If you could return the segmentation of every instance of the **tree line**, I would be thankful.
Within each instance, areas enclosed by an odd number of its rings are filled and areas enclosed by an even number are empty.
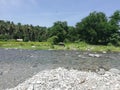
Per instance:
[[[49,27],[36,26],[30,25],[22,25],[21,23],[15,24],[12,22],[8,21],[0,20],[0,40],[6,40],[17,39],[22,39],[27,42],[28,41],[40,41],[38,42],[49,41],[53,43],[51,44],[57,44],[60,42],[78,42],[83,41],[90,44],[101,45],[105,45],[112,44],[118,46],[120,45],[120,11],[118,10],[117,10],[109,17],[107,17],[105,13],[101,12],[97,12],[95,11],[91,13],[80,21],[81,22],[76,23],[76,26],[68,26],[67,22],[65,21],[58,21],[53,24],[53,26]]]

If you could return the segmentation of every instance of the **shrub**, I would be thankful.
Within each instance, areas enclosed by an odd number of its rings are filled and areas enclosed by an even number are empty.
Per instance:
[[[51,43],[50,48],[54,49],[55,48],[54,45],[53,46]]]
[[[58,43],[58,37],[57,36],[53,36],[51,37],[47,40],[47,41],[51,43],[53,45],[59,44]]]
[[[27,38],[26,36],[23,41],[28,42],[29,40],[28,36]]]
[[[9,35],[5,34],[6,35],[0,35],[0,40],[7,41],[9,39]]]
[[[110,46],[114,45],[111,43],[106,44],[109,46]]]
[[[116,46],[120,46],[120,38],[119,34],[115,33],[116,34],[111,35],[110,39],[109,37],[110,41],[111,42],[108,42]]]

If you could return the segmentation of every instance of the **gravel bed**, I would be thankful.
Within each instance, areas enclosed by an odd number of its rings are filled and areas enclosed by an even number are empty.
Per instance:
[[[80,71],[72,69],[69,70],[62,67],[59,67],[59,68],[48,70],[44,70],[35,75],[31,78],[27,80],[21,84],[14,88],[8,89],[5,90],[120,90],[120,71],[117,69],[115,69],[113,68],[108,71],[101,69],[100,70],[96,72],[86,71]]]

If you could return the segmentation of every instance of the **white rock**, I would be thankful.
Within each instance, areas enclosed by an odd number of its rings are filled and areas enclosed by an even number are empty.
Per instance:
[[[112,67],[109,71],[116,74],[120,74],[120,70],[113,68]]]
[[[105,74],[105,70],[100,68],[100,69],[97,73],[101,75]]]
[[[32,85],[31,84],[27,90],[34,90],[34,86]]]
[[[96,54],[87,54],[91,57],[96,57],[98,58],[102,55]]]
[[[120,82],[120,76],[118,73],[115,77],[112,72],[106,71],[108,72],[105,72],[105,75],[101,75],[94,72],[88,72],[75,70],[71,69],[73,70],[68,70],[60,67],[60,68],[49,70],[45,70],[40,72],[36,75],[22,83],[23,84],[19,84],[16,88],[6,89],[9,90],[90,90],[88,89],[95,90],[120,90],[120,86],[119,88]],[[100,69],[100,71],[104,71],[103,69]],[[31,83],[34,82],[36,83]]]
[[[104,54],[108,52],[104,51],[101,53],[105,53]]]
[[[5,50],[9,50],[9,48],[5,48]]]
[[[35,46],[32,46],[32,48],[35,48]]]
[[[78,57],[81,57],[81,55],[78,55]]]
[[[120,85],[118,84],[115,85],[116,88],[120,88]]]

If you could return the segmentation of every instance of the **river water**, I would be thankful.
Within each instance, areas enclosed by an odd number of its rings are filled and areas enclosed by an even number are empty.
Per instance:
[[[59,67],[63,67],[69,69],[75,69],[85,71],[94,71],[94,72],[100,68],[102,68],[106,70],[108,70],[111,68],[116,68],[120,70],[120,53],[114,53],[110,52],[106,53],[91,52],[75,51],[70,51],[58,50],[60,51],[52,50],[28,50],[10,49],[0,49],[0,90],[3,90],[7,88],[11,88],[16,86],[20,83],[31,77],[37,73],[43,70],[48,69],[53,69]],[[91,54],[93,55],[96,54],[100,56],[98,57],[92,57]]]

